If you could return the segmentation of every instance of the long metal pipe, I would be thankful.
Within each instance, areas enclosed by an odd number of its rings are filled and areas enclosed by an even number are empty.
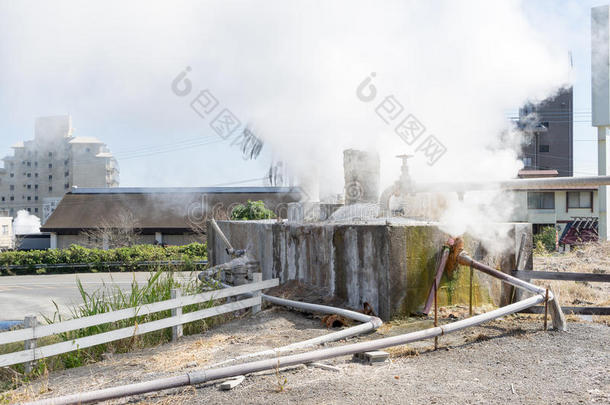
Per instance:
[[[210,222],[215,230],[221,238],[225,244],[227,248],[227,252],[230,256],[231,255],[235,252],[235,250],[228,239],[221,230],[214,218],[211,218]]]
[[[569,189],[575,187],[596,187],[602,185],[610,185],[610,176],[586,176],[584,177],[556,177],[546,178],[516,179],[493,182],[449,182],[427,183],[414,183],[411,189],[403,191],[412,192],[434,192],[457,191],[461,192],[481,190],[519,190],[536,189],[548,187],[559,189]]]
[[[544,301],[545,297],[540,294],[507,306],[449,324],[396,336],[330,348],[311,351],[272,359],[268,359],[226,367],[191,372],[181,376],[165,378],[151,381],[74,394],[55,398],[45,399],[28,403],[30,405],[56,405],[88,403],[183,386],[198,384],[245,374],[323,360],[343,356],[397,346],[454,332],[492,320],[528,308]]]
[[[335,332],[330,333],[303,341],[296,342],[282,347],[246,354],[211,365],[210,367],[215,367],[237,361],[255,357],[272,356],[276,358],[280,354],[315,346],[340,340],[366,333],[371,332],[381,327],[383,323],[380,318],[349,310],[323,305],[313,304],[290,300],[262,294],[263,299],[274,304],[314,312],[339,315],[346,318],[362,322],[362,324],[354,326]]]

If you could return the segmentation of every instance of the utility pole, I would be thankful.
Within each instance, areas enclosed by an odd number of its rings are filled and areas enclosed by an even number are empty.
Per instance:
[[[610,127],[610,14],[610,6],[606,5],[592,8],[591,13],[591,49],[592,125],[597,127],[598,137],[598,175],[603,176],[610,174],[610,166],[607,158],[609,145],[608,138]],[[608,186],[599,186],[599,227],[598,232],[600,241],[608,241],[609,233],[608,212],[609,192]]]

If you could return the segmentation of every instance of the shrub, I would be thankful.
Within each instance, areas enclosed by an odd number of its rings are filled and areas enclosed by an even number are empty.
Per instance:
[[[237,206],[232,210],[231,215],[231,220],[252,220],[271,219],[276,218],[275,213],[271,210],[265,207],[263,201],[253,201],[249,200],[246,204],[241,204]]]
[[[73,245],[69,249],[57,250],[25,251],[13,251],[0,253],[0,275],[19,274],[39,274],[45,271],[51,273],[109,270],[108,263],[120,262],[120,270],[150,270],[146,267],[137,266],[137,262],[150,261],[160,261],[181,260],[190,262],[207,260],[207,244],[193,243],[185,246],[170,246],[166,247],[151,245],[137,245],[109,250],[91,249]],[[88,264],[88,267],[72,268],[68,267],[58,268],[36,269],[35,265],[60,265]],[[7,266],[24,266],[19,269],[11,269]]]
[[[548,226],[543,228],[538,234],[534,235],[533,241],[535,250],[539,253],[543,249],[547,253],[555,251],[556,245],[556,229],[552,226]]]

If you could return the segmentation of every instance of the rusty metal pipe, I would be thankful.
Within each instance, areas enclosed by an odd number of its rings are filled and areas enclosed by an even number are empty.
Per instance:
[[[535,285],[516,278],[475,260],[468,256],[466,252],[461,252],[458,256],[458,263],[465,266],[470,266],[480,271],[514,286],[532,292],[532,293],[545,295],[546,291],[545,289]],[[554,299],[551,291],[549,299]]]
[[[433,284],[430,289],[426,303],[424,308],[423,313],[428,314],[433,304],[435,291],[434,292],[435,285],[437,289],[439,285],[450,253],[450,249],[448,246],[444,246],[442,254],[441,259],[437,268]]]

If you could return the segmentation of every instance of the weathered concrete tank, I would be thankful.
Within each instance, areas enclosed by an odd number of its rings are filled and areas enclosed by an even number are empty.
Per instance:
[[[245,248],[261,265],[264,279],[279,278],[282,284],[290,280],[297,280],[326,289],[353,308],[361,308],[364,302],[371,304],[383,319],[405,316],[422,310],[432,283],[441,248],[449,236],[431,224],[407,224],[382,221],[365,224],[348,224],[321,222],[305,224],[270,221],[219,221],[219,225],[235,248]],[[513,268],[518,245],[523,233],[531,235],[531,224],[502,224],[509,232],[514,243],[504,254],[498,257],[492,257],[486,253],[479,242],[465,235],[465,249],[476,258],[501,267]],[[438,297],[440,305],[469,304],[469,268],[460,268],[451,275],[443,275]],[[474,282],[475,304],[500,303],[500,286],[486,276],[475,272]],[[223,263],[229,260],[223,242],[209,226],[210,231],[208,235],[209,258],[212,265]]]

